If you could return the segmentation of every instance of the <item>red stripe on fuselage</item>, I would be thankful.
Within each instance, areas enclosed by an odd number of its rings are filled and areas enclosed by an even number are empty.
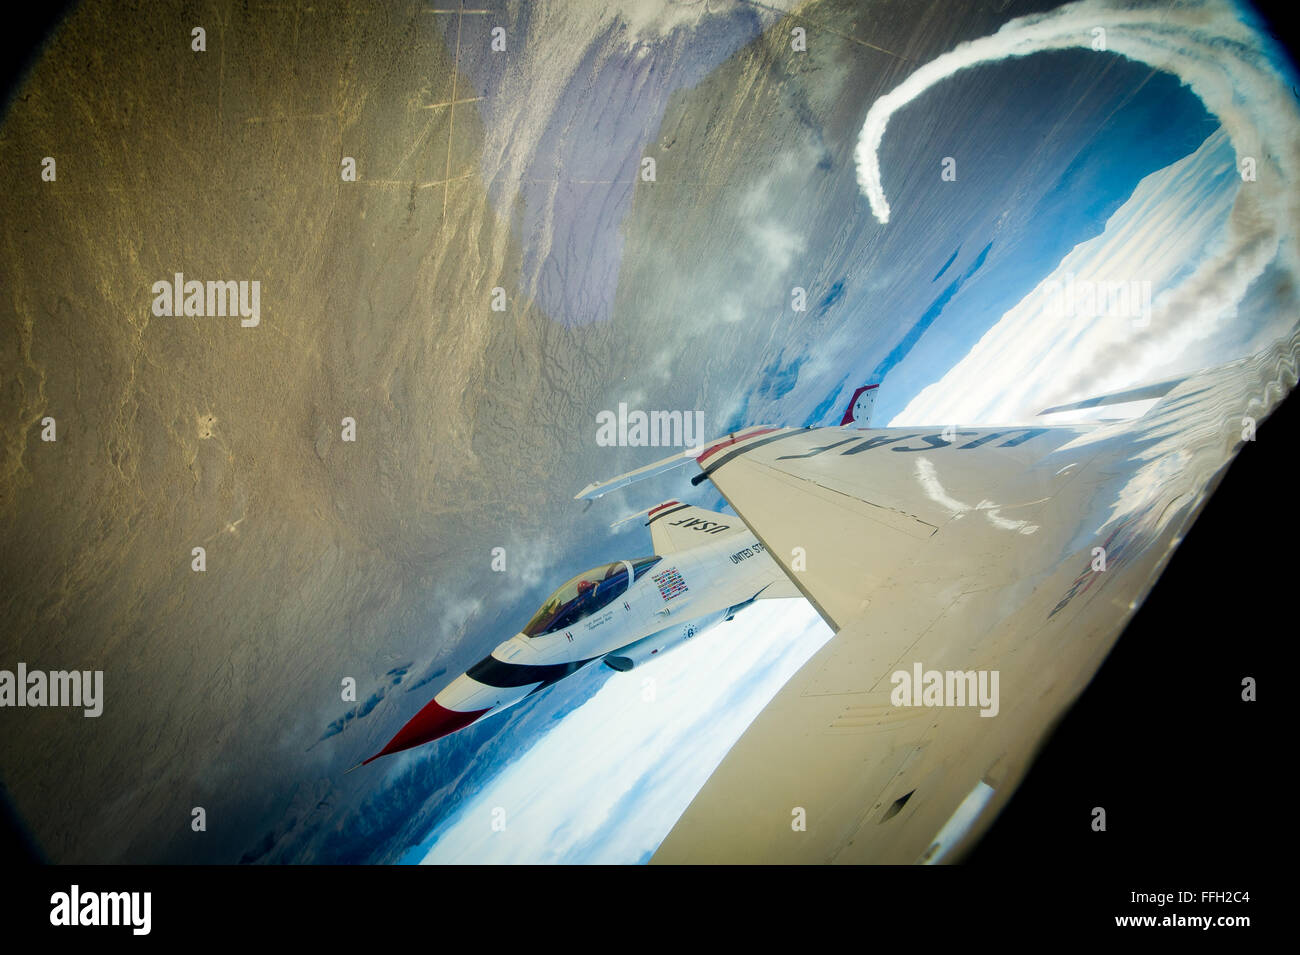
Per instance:
[[[703,467],[703,462],[709,457],[720,450],[751,438],[777,431],[777,428],[760,428],[749,433],[721,441],[711,446],[698,456],[697,460]]]

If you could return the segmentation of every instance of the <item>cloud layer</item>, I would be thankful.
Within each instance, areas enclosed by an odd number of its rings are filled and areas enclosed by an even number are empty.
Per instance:
[[[1096,391],[1099,381],[1120,385],[1140,379],[1197,340],[1211,339],[1228,325],[1253,284],[1273,265],[1293,277],[1299,274],[1293,229],[1300,216],[1300,116],[1280,54],[1270,47],[1265,34],[1243,20],[1236,8],[1220,0],[1129,9],[1097,0],[1083,0],[1051,12],[1012,20],[995,34],[963,44],[918,69],[896,89],[876,101],[867,114],[856,152],[859,183],[878,221],[888,223],[891,212],[883,190],[878,150],[890,117],[933,86],[970,67],[1051,50],[1097,48],[1173,74],[1185,83],[1218,119],[1235,158],[1232,170],[1254,165],[1254,181],[1231,177],[1237,189],[1214,246],[1187,268],[1178,269],[1154,231],[1159,218],[1144,224],[1146,232],[1138,248],[1122,249],[1112,242],[1108,250],[1142,272],[1163,273],[1167,280],[1144,327],[1106,341],[1095,335],[1053,367],[1054,381],[1034,400],[1051,400]],[[1034,337],[1009,350],[1004,365],[1029,348],[1035,352],[1021,363],[1043,369],[1044,322],[1037,324]],[[962,420],[973,421],[1010,408],[966,401]],[[1006,329],[1000,323],[975,351],[1003,346]],[[923,393],[896,421],[911,420],[934,396]],[[1181,184],[1198,198],[1217,203],[1198,179]],[[1164,221],[1163,241],[1176,241],[1181,223]],[[1192,210],[1197,226],[1207,227],[1200,210]],[[1163,198],[1178,201],[1181,196],[1171,187]]]
[[[420,854],[429,863],[638,862],[652,853],[737,738],[783,684],[831,636],[828,628],[804,600],[778,600],[748,610],[673,653],[629,673],[612,675],[593,697],[571,713],[497,775],[427,842]]]

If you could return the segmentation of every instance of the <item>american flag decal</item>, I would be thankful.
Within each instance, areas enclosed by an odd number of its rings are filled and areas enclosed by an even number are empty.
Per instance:
[[[652,576],[652,580],[657,584],[662,598],[667,601],[688,590],[687,586],[676,568],[670,568]]]

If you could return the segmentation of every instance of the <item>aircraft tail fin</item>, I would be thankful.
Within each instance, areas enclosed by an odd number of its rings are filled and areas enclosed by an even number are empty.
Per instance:
[[[840,423],[841,426],[855,426],[861,428],[870,427],[873,408],[879,393],[880,383],[873,383],[861,386],[856,389],[848,404]]]
[[[748,529],[738,517],[707,510],[673,500],[662,503],[648,511],[646,524],[650,527],[654,553],[662,556],[705,544]]]

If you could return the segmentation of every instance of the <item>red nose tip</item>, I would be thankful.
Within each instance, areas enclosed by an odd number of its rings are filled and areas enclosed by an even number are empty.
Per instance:
[[[443,737],[469,725],[490,710],[486,709],[466,712],[449,710],[433,700],[418,712],[388,743],[381,751],[363,761],[364,765],[382,756],[408,749]]]

